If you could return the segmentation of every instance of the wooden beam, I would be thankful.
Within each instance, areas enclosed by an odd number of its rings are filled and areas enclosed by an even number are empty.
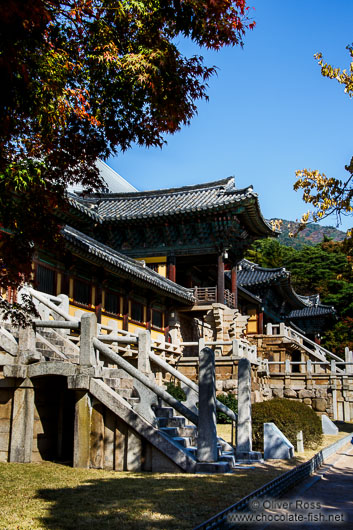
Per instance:
[[[218,269],[217,290],[217,302],[220,303],[224,304],[224,267],[223,254],[218,255]]]
[[[238,307],[238,299],[237,280],[237,267],[238,266],[234,265],[231,270],[231,292],[233,293],[234,297],[234,303],[236,310]]]

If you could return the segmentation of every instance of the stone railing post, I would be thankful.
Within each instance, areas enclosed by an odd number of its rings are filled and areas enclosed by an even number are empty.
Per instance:
[[[92,407],[91,398],[88,390],[90,377],[94,372],[94,368],[97,364],[97,360],[93,343],[93,338],[97,336],[97,319],[95,313],[85,313],[81,314],[80,345],[80,373],[75,378],[75,411],[74,434],[73,466],[81,468],[89,468],[90,464]]]
[[[299,431],[297,434],[297,451],[298,453],[302,453],[304,452],[303,435],[303,431]]]
[[[285,374],[287,374],[291,373],[291,365],[289,360],[287,360],[289,359],[285,360]]]
[[[205,347],[205,338],[201,337],[203,338],[199,338],[198,344],[198,348],[199,356],[201,352]]]
[[[286,328],[284,323],[280,323],[279,326],[279,334],[283,336],[287,335],[286,334]]]
[[[198,426],[197,449],[197,460],[200,462],[217,462],[217,443],[216,420],[216,404],[215,381],[215,352],[206,346],[199,352],[199,415]]]
[[[63,294],[59,294],[57,297],[61,299],[61,303],[57,306],[64,311],[69,314],[69,298],[67,295]],[[70,330],[68,329],[59,329],[57,330],[60,334],[65,335],[70,334]],[[56,320],[64,320],[64,318],[57,314],[56,316]]]
[[[331,373],[332,375],[336,375],[336,362],[335,360],[331,360],[330,367],[331,365]]]
[[[252,431],[251,408],[251,364],[249,360],[245,358],[240,358],[238,365],[238,409],[237,432],[236,458],[243,459],[247,459],[252,450]]]
[[[248,461],[259,460],[262,456],[260,452],[252,451],[252,430],[251,407],[251,364],[249,360],[245,358],[239,359],[238,368],[238,407],[237,430],[237,438],[236,451],[235,455],[237,460]]]
[[[20,327],[19,329],[18,342],[19,340],[18,353],[18,364],[30,364],[28,363],[39,361],[41,357],[40,353],[36,351],[36,337],[34,328],[30,325],[24,328]]]
[[[266,326],[266,335],[272,335],[273,333],[272,327],[272,323],[268,323]]]
[[[151,341],[151,333],[147,330],[138,330],[138,362],[137,366],[138,370],[148,377],[152,377],[152,372],[150,363]]]
[[[91,367],[96,365],[96,361],[95,350],[93,344],[93,338],[97,336],[97,319],[95,313],[84,313],[81,317],[80,356],[80,365],[83,367]]]
[[[350,348],[346,347],[345,348],[345,362],[348,363],[352,363],[353,361],[353,352],[348,349]],[[352,374],[353,372],[353,365],[346,365],[345,369],[345,373],[348,375]]]
[[[234,358],[238,358],[239,356],[239,344],[238,339],[233,339],[232,342],[232,357]]]

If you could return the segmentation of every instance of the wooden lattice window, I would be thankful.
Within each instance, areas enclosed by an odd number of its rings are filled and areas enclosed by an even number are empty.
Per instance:
[[[42,292],[52,295],[56,295],[56,274],[54,270],[39,264],[37,264],[36,271],[36,279],[35,283],[36,285],[36,289]]]
[[[159,310],[155,309],[152,309],[152,327],[160,329],[163,329],[163,312]]]
[[[75,279],[74,282],[74,290],[73,297],[75,302],[85,305],[91,305],[91,286],[90,284],[80,280]]]
[[[108,291],[108,293],[106,290],[105,294],[104,311],[114,314],[120,314],[120,296],[114,293]]]
[[[144,322],[144,308],[142,304],[133,300],[131,302],[131,320],[133,320],[137,322]]]

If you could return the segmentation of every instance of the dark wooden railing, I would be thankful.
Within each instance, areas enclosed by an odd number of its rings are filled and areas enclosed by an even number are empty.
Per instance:
[[[203,305],[215,303],[217,302],[217,287],[199,287],[195,286],[193,290],[193,293],[196,299],[198,305]],[[235,297],[233,293],[226,289],[224,292],[224,304],[231,308],[235,308]]]
[[[197,301],[197,304],[203,305],[204,304],[215,303],[217,300],[217,287],[196,287],[198,286],[194,287],[194,295]]]

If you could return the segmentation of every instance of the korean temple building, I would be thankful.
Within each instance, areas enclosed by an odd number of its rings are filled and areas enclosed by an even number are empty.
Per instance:
[[[171,377],[188,378],[189,390],[200,380],[200,358],[210,345],[215,351],[216,391],[238,393],[238,362],[246,356],[251,374],[251,400],[256,402],[277,397],[299,399],[336,419],[350,420],[353,415],[353,386],[347,383],[347,372],[334,366],[339,359],[316,343],[327,323],[336,317],[334,308],[322,305],[316,296],[303,297],[294,292],[289,272],[282,268],[266,269],[244,259],[245,250],[257,239],[277,236],[278,232],[263,218],[257,196],[252,187],[237,189],[233,177],[209,183],[170,189],[139,192],[102,162],[98,166],[107,185],[104,193],[86,195],[72,188],[68,194],[68,208],[57,213],[62,235],[59,250],[37,249],[33,261],[33,288],[26,288],[38,305],[40,318],[23,331],[4,321],[0,327],[0,461],[23,462],[68,459],[75,466],[137,471],[202,472],[205,462],[199,462],[191,450],[195,444],[195,428],[185,423],[185,418],[198,425],[197,416],[188,405],[172,402],[162,387]],[[218,459],[214,463],[222,473],[230,464]],[[182,413],[185,417],[173,416],[173,409]]]
[[[115,318],[120,329],[133,332],[141,328],[150,329],[154,338],[177,339],[197,339],[203,332],[205,322],[216,328],[216,321],[222,320],[219,303],[232,321],[240,314],[247,316],[243,328],[247,334],[261,334],[267,322],[289,322],[312,337],[319,334],[334,310],[319,304],[316,299],[301,297],[294,292],[290,284],[290,273],[282,269],[264,269],[243,259],[244,253],[254,240],[279,234],[262,216],[257,195],[252,188],[236,189],[233,177],[210,183],[162,190],[138,192],[105,164],[101,163],[100,169],[109,189],[122,191],[83,196],[73,192],[69,196],[70,209],[60,213],[60,222],[66,223],[62,230],[65,249],[56,255],[41,250],[36,253],[34,264],[34,286],[40,291],[53,295],[61,293],[68,295],[70,300],[70,312],[94,311],[101,324]]]

